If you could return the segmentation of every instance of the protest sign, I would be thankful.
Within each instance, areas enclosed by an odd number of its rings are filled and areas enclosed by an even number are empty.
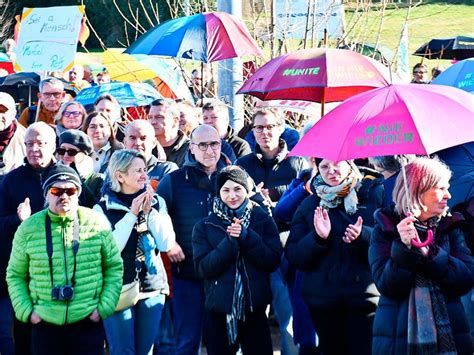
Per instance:
[[[20,25],[20,29],[16,51],[16,62],[15,66],[17,71],[62,71],[67,70],[73,65],[84,11],[84,6],[63,6],[59,7],[37,8],[24,8]]]

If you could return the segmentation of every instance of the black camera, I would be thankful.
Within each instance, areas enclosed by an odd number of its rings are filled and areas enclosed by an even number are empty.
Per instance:
[[[73,286],[69,285],[64,285],[66,286],[57,286],[52,289],[52,300],[67,301],[72,300],[74,296],[74,290]]]

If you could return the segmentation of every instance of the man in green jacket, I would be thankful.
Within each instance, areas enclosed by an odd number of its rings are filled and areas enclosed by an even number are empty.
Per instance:
[[[90,209],[78,206],[78,197],[81,191],[81,180],[75,171],[67,166],[57,165],[51,169],[43,185],[45,197],[48,208],[33,215],[22,223],[15,234],[12,251],[7,270],[7,281],[9,293],[16,316],[20,321],[33,323],[32,346],[35,354],[103,354],[103,334],[101,320],[113,314],[120,295],[123,267],[121,257],[110,230],[109,222],[100,214]]]

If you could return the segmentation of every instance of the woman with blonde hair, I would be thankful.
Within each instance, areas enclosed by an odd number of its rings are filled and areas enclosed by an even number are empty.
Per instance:
[[[87,112],[83,105],[77,102],[71,101],[62,104],[58,112],[55,117],[56,131],[57,137],[66,130],[73,129],[81,129],[82,125],[84,121],[87,116]]]
[[[464,222],[461,215],[448,213],[449,185],[451,173],[448,167],[438,160],[423,157],[417,158],[405,167],[406,173],[406,182],[402,174],[398,176],[393,192],[394,206],[378,210],[375,214],[376,223],[372,236],[369,251],[369,261],[374,281],[381,295],[374,321],[372,354],[473,354],[472,341],[465,312],[459,298],[470,290],[474,282],[474,262],[464,238]]]

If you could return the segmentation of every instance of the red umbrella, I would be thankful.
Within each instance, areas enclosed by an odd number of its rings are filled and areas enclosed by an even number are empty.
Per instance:
[[[275,58],[261,67],[244,84],[237,93],[255,96],[262,100],[286,99],[319,102],[333,102],[342,101],[356,94],[372,89],[389,85],[387,80],[370,59],[358,53],[349,50],[337,49],[304,49]]]

